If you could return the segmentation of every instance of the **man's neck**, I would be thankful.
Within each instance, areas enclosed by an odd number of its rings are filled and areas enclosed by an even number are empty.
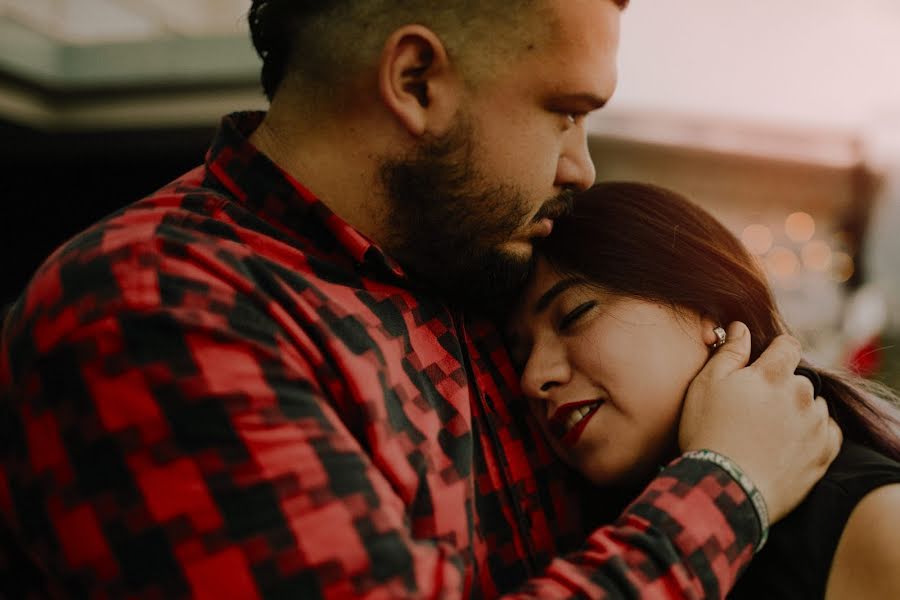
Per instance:
[[[381,183],[378,174],[378,161],[367,146],[365,137],[350,124],[343,127],[335,126],[336,122],[299,127],[296,121],[281,119],[271,111],[248,139],[256,148],[310,191],[338,216],[363,234],[377,242],[382,236],[379,225],[384,203]]]

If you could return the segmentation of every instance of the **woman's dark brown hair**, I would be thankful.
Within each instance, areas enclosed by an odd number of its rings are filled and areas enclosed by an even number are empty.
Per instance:
[[[690,309],[724,324],[739,320],[748,326],[752,338],[751,361],[755,360],[776,336],[789,331],[777,308],[771,289],[754,259],[735,236],[707,212],[675,192],[647,184],[612,182],[597,185],[578,197],[573,214],[557,219],[552,236],[536,243],[536,252],[561,273],[580,276],[606,291]],[[885,387],[854,376],[801,363],[817,372],[822,380],[821,394],[828,402],[831,413],[843,431],[844,437],[875,449],[896,460],[900,460],[900,409],[895,395]]]

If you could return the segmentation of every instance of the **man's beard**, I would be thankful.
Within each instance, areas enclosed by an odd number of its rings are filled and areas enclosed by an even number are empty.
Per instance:
[[[386,220],[389,234],[384,244],[385,250],[400,263],[411,277],[440,293],[444,299],[453,304],[490,313],[508,305],[525,282],[533,267],[533,255],[517,255],[499,247],[523,230],[532,205],[524,195],[512,185],[490,185],[478,167],[473,125],[466,117],[461,117],[445,136],[429,140],[414,156],[403,160],[387,161],[382,165],[381,173],[390,212]],[[546,201],[533,219],[554,218],[572,209],[572,191],[566,191]]]

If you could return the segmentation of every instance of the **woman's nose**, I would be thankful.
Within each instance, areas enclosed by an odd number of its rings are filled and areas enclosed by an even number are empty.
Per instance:
[[[548,400],[554,389],[565,384],[571,378],[571,369],[561,352],[549,352],[533,351],[526,364],[521,377],[521,386],[524,394],[530,398]]]

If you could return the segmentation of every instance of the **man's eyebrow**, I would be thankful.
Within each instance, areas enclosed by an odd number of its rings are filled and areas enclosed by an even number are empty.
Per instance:
[[[608,99],[589,92],[581,92],[583,93],[563,94],[558,97],[558,101],[573,102],[590,107],[590,110],[596,110],[605,106],[608,101]]]
[[[570,277],[559,281],[543,294],[539,298],[535,305],[534,313],[537,314],[545,310],[555,298],[565,291],[570,288],[584,283],[584,279],[580,277]]]

